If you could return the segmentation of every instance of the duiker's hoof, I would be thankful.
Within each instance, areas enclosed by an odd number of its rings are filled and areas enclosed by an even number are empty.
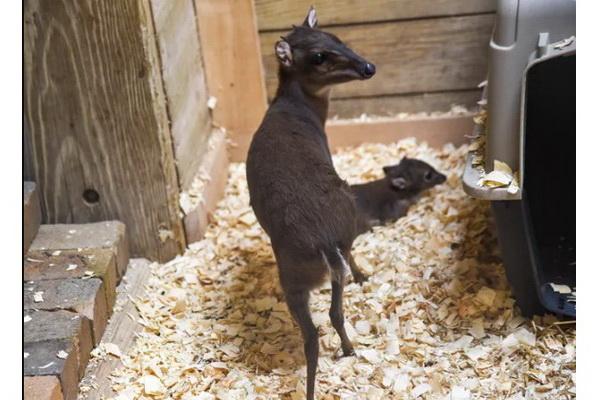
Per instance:
[[[356,356],[356,352],[351,347],[351,349],[344,351],[342,357],[345,357]]]
[[[353,277],[355,283],[361,285],[366,281],[367,281],[369,277],[366,275],[362,273],[355,273]]]

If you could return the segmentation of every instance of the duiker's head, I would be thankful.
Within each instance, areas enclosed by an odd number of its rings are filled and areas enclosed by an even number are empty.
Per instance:
[[[442,183],[446,181],[446,176],[438,171],[426,162],[416,159],[406,158],[405,156],[398,165],[387,166],[383,168],[386,179],[394,190],[406,193],[417,193]]]
[[[355,80],[370,79],[375,73],[375,65],[369,62],[356,54],[334,35],[317,29],[317,23],[316,10],[311,6],[302,26],[294,26],[292,31],[275,44],[275,50],[280,66],[281,73],[300,81],[308,90],[317,91],[329,85]]]

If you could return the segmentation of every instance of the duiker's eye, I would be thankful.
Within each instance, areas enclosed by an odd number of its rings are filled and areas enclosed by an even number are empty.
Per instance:
[[[324,63],[324,62],[327,58],[327,55],[324,53],[316,53],[312,55],[310,60],[312,64],[316,65],[320,65]]]
[[[432,175],[431,171],[427,171],[424,175],[424,180],[426,181],[430,181],[432,179]]]

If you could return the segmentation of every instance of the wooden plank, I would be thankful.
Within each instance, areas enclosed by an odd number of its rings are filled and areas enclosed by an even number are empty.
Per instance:
[[[43,223],[77,223],[119,219],[127,225],[132,254],[166,261],[184,249],[185,242],[178,202],[179,192],[151,14],[148,3],[142,0],[117,2],[105,1],[82,2],[74,0],[48,1],[31,0],[25,4],[24,21],[25,40],[24,51],[25,130],[30,144],[35,180],[40,189]]]
[[[493,12],[496,8],[496,0],[383,0],[369,1],[341,0],[333,2],[329,0],[255,0],[259,31],[289,29],[293,23],[297,25],[302,23],[310,5],[314,5],[317,11],[319,26],[326,26],[334,24],[362,23],[439,16],[447,16],[488,12]]]
[[[253,0],[195,0],[204,62],[209,93],[219,99],[213,112],[213,122],[226,129],[233,143],[240,145],[231,149],[232,159],[243,159],[247,155],[239,152],[246,149],[266,110],[266,92],[263,77],[263,70]]]
[[[446,111],[450,110],[453,105],[460,105],[465,106],[470,109],[476,107],[476,103],[480,98],[480,90],[469,90],[465,91],[457,91],[403,95],[380,96],[370,97],[362,97],[342,99],[334,99],[330,102],[329,115],[341,118],[356,118],[363,114],[382,116],[392,116],[402,113],[414,113],[427,112]]]
[[[117,304],[122,307],[115,311],[108,324],[102,340],[103,343],[112,343],[117,345],[124,354],[133,346],[136,338],[136,333],[142,331],[142,325],[137,323],[139,315],[135,306],[131,300],[143,295],[144,287],[151,275],[149,267],[150,261],[143,259],[132,259],[124,279],[117,289]],[[87,400],[98,400],[115,397],[115,393],[111,389],[112,384],[109,378],[111,372],[122,365],[119,359],[109,356],[102,361],[93,360],[89,363],[84,377],[79,388],[87,387],[85,391]],[[93,389],[88,385],[93,382],[97,385],[97,389]]]
[[[380,118],[369,121],[361,122],[350,120],[329,121],[326,128],[329,143],[332,150],[347,147],[357,146],[363,143],[392,143],[404,138],[415,137],[420,141],[425,141],[435,147],[440,147],[447,143],[462,144],[468,140],[464,137],[472,132],[473,124],[472,115],[467,116],[449,117],[432,117],[408,119],[392,118]]]
[[[327,30],[338,36],[351,48],[377,66],[377,74],[370,80],[353,82],[337,86],[332,93],[333,98],[385,95],[473,89],[485,78],[487,67],[487,47],[495,18],[491,13],[481,15],[417,20],[339,27],[333,27]],[[273,97],[277,84],[277,66],[273,46],[276,40],[287,31],[278,31],[260,34],[263,59],[269,96]]]
[[[228,176],[228,166],[229,162],[228,158],[225,133],[219,130],[215,130],[210,140],[209,149],[205,156],[198,173],[209,177],[209,181],[205,183],[201,193],[196,193],[203,201],[199,202],[196,208],[186,214],[184,218],[184,222],[188,244],[202,239],[210,221],[210,215],[216,208],[218,202],[223,196],[227,182]]]
[[[176,160],[181,188],[186,189],[191,182],[202,160],[206,147],[208,137],[212,128],[209,110],[207,106],[208,94],[205,80],[193,0],[168,1],[162,0],[150,0],[160,53],[162,72],[168,106]]]

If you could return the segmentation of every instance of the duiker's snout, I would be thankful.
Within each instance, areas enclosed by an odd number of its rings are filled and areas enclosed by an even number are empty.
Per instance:
[[[438,172],[437,175],[434,180],[435,182],[435,184],[440,184],[444,183],[447,179],[446,175]]]
[[[369,62],[365,62],[362,68],[361,74],[363,78],[364,79],[368,79],[375,75],[376,69],[375,65]]]
[[[369,79],[375,75],[376,71],[376,66],[372,63],[366,60],[352,50],[345,46],[346,45],[341,44],[342,48],[340,52],[344,56],[347,61],[347,67],[353,71],[355,75],[354,79],[358,79],[362,80]]]

